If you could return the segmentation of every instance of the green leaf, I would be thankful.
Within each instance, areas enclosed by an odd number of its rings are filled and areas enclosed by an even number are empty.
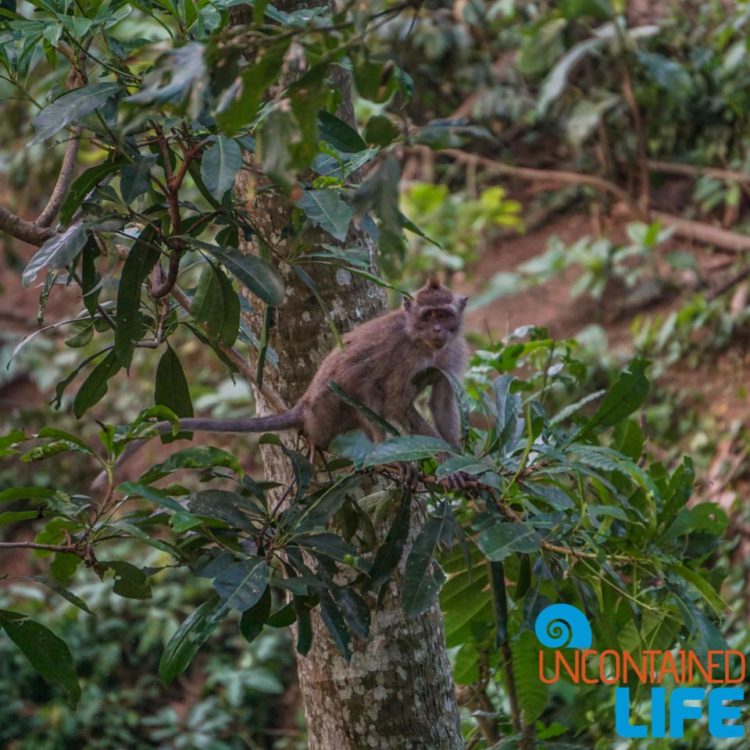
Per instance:
[[[155,503],[161,507],[180,513],[186,511],[181,504],[161,490],[144,484],[129,481],[121,484],[116,488],[117,492],[127,496],[138,496]]]
[[[223,570],[213,581],[213,586],[219,595],[223,603],[232,608],[241,612],[248,610],[258,603],[267,588],[270,574],[268,564],[261,558],[249,558],[233,564]]]
[[[0,503],[21,500],[40,500],[50,498],[55,495],[55,490],[50,488],[42,487],[13,487],[0,491]]]
[[[375,115],[368,120],[364,133],[364,138],[369,145],[384,147],[388,146],[399,137],[399,131],[387,115]]]
[[[42,110],[34,119],[33,124],[36,134],[30,144],[40,143],[47,139],[73,122],[77,122],[101,107],[121,90],[120,84],[111,82],[100,82],[76,89],[64,94]]]
[[[322,591],[320,597],[321,619],[331,635],[332,639],[338,650],[348,662],[351,658],[352,654],[350,648],[351,637],[343,615],[340,609],[327,591]]]
[[[368,420],[382,429],[384,433],[399,436],[398,430],[380,415],[374,412],[358,399],[347,393],[339,384],[332,380],[328,381],[328,388],[347,404],[363,414]]]
[[[409,533],[410,521],[411,494],[409,488],[405,485],[398,510],[384,541],[377,550],[369,575],[368,589],[378,591],[388,581],[400,562]]]
[[[541,539],[533,526],[529,523],[500,522],[482,532],[477,539],[477,544],[488,559],[497,562],[503,561],[513,553],[538,553],[541,547]]]
[[[353,153],[367,150],[367,145],[356,130],[344,121],[329,112],[321,111],[318,116],[320,139],[342,152]]]
[[[195,514],[215,518],[239,529],[251,529],[249,519],[242,511],[244,502],[248,502],[241,496],[226,490],[213,489],[198,492],[192,497],[188,505],[191,512]]]
[[[244,254],[236,249],[223,249],[215,245],[187,237],[185,239],[208,253],[223,265],[242,283],[252,292],[268,304],[277,305],[284,301],[285,289],[283,281],[274,268],[266,261],[254,255]]]
[[[243,612],[240,622],[240,631],[242,635],[248,643],[252,642],[261,632],[270,615],[272,601],[271,594],[271,589],[268,585],[264,590],[259,600],[252,606]]]
[[[159,665],[159,678],[164,685],[168,684],[187,669],[200,647],[208,638],[225,615],[228,609],[225,604],[218,601],[217,597],[213,596],[208,600],[199,606],[179,627],[169,640],[162,655]]]
[[[179,417],[192,417],[194,413],[188,384],[179,359],[171,346],[167,345],[166,350],[160,359],[156,371],[154,401],[157,405],[166,406]],[[176,435],[166,434],[162,436],[162,442],[166,443],[178,439],[191,439],[192,433],[188,432],[181,432]]]
[[[36,671],[49,683],[60,686],[66,691],[70,704],[74,706],[79,700],[81,692],[76,675],[72,656],[65,642],[44,626],[23,614],[7,610],[0,610],[0,625],[12,641],[19,647]]]
[[[206,187],[217,201],[221,201],[228,190],[232,189],[236,175],[242,166],[242,155],[240,146],[236,141],[220,134],[213,143],[203,154],[201,161],[201,176]]]
[[[677,563],[669,565],[669,570],[678,575],[692,585],[701,595],[712,608],[718,617],[723,617],[727,609],[727,605],[708,581],[697,572],[684,565]]]
[[[231,282],[224,272],[210,264],[203,271],[193,299],[192,315],[197,322],[206,324],[209,339],[231,346],[237,338],[240,321],[240,302]]]
[[[108,388],[108,382],[121,368],[120,363],[114,352],[110,352],[92,371],[81,386],[74,399],[73,408],[75,416],[79,418],[90,408],[100,401],[106,393]]]
[[[146,599],[151,598],[152,594],[150,586],[147,581],[146,575],[136,566],[124,561],[108,561],[101,563],[114,571],[114,584],[113,591],[120,596],[127,598],[138,599]]]
[[[154,157],[142,157],[137,160],[135,164],[128,164],[122,168],[120,178],[120,192],[123,200],[126,204],[130,205],[142,195],[146,193],[151,186],[151,175],[150,170],[155,161]]]
[[[343,615],[349,631],[359,638],[365,639],[369,636],[370,624],[370,610],[362,597],[357,594],[352,588],[335,586],[331,590],[335,601]]]
[[[649,389],[649,382],[645,375],[645,370],[649,364],[646,359],[636,357],[619,376],[617,380],[608,391],[596,413],[588,420],[575,437],[576,441],[598,426],[612,426],[624,420],[644,403]]]
[[[124,263],[117,294],[117,313],[115,323],[115,337],[114,352],[122,367],[129,368],[136,344],[142,336],[143,322],[140,307],[142,285],[159,258],[159,251],[152,246],[156,234],[153,225],[147,225],[133,244]]]
[[[519,637],[511,641],[511,658],[518,701],[523,712],[525,724],[532,724],[539,718],[547,703],[548,688],[538,677],[539,646],[535,636],[530,630],[524,630]]]
[[[63,587],[57,580],[52,580],[39,576],[34,576],[32,579],[41,584],[57,594],[81,610],[93,616],[94,614],[84,600]],[[74,555],[68,555],[65,556],[71,557],[80,562],[80,558]]]
[[[374,171],[355,193],[354,203],[360,213],[372,211],[379,221],[378,241],[381,251],[385,253],[398,252],[401,246],[403,221],[399,206],[399,195],[400,167],[394,156],[389,154],[385,158],[378,169]]]
[[[230,467],[238,476],[243,474],[242,468],[235,456],[227,451],[211,446],[200,446],[187,448],[176,452],[165,461],[155,466],[141,478],[143,482],[149,483],[173,471],[181,469],[211,469],[217,467]]]
[[[45,242],[34,255],[24,269],[22,276],[22,282],[24,286],[29,286],[36,279],[38,272],[44,269],[55,270],[63,268],[75,260],[88,241],[88,231],[82,223],[78,222],[69,227],[66,231],[61,234],[55,235]]]
[[[434,557],[450,514],[448,503],[444,503],[441,515],[437,517],[431,516],[416,539],[406,562],[402,598],[402,607],[407,616],[414,617],[428,610],[435,602],[445,579],[445,575]]]
[[[343,200],[339,191],[331,189],[323,189],[321,190],[305,190],[296,205],[303,210],[308,219],[316,226],[320,227],[336,239],[342,242],[346,240],[349,227],[354,214],[353,210],[350,205]]]
[[[62,224],[67,224],[88,195],[104,178],[120,169],[127,163],[121,158],[91,167],[83,172],[72,184],[69,192],[60,210],[60,220]]]
[[[216,113],[216,119],[224,133],[233,135],[246,128],[251,124],[269,87],[281,72],[284,57],[291,39],[287,39],[265,51],[264,55],[258,62],[244,70],[241,76],[241,86],[238,92],[221,110]]]
[[[456,454],[456,449],[441,439],[428,436],[414,435],[392,438],[380,443],[375,444],[372,450],[365,460],[362,466],[367,467],[396,462],[406,462],[432,458],[441,453]]]

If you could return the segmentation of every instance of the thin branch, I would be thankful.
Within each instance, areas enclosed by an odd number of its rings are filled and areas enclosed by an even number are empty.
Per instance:
[[[264,382],[262,386],[258,386],[256,375],[253,369],[241,354],[235,349],[219,342],[216,347],[234,364],[245,379],[257,388],[266,401],[270,404],[278,414],[287,411],[289,407],[281,396],[272,386]],[[173,297],[188,313],[192,313],[192,305],[190,299],[176,285],[171,292]]]
[[[45,207],[34,223],[40,227],[49,227],[53,222],[64,202],[73,179],[76,161],[80,145],[81,127],[75,127],[72,132],[72,138],[68,141],[60,172],[50,197]]]
[[[5,549],[22,548],[57,552],[72,553],[76,554],[78,550],[76,544],[60,545],[35,543],[33,542],[20,541],[18,542],[0,542],[0,550]]]

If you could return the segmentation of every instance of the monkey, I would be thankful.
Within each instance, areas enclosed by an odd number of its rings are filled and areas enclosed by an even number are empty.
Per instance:
[[[458,405],[452,385],[442,372],[461,378],[466,367],[467,347],[463,337],[463,314],[468,297],[455,294],[433,276],[412,298],[405,297],[401,307],[356,327],[343,336],[343,348],[336,348],[325,357],[307,389],[294,406],[284,413],[262,417],[221,419],[205,418],[179,418],[179,430],[236,433],[257,433],[297,429],[309,442],[312,450],[327,448],[336,436],[360,427],[373,442],[383,442],[386,433],[357,409],[340,398],[328,385],[332,380],[346,393],[392,424],[396,424],[409,433],[438,437],[456,448],[460,441]],[[427,385],[433,386],[429,404],[434,426],[427,421],[415,407],[415,399]],[[159,434],[171,433],[174,425],[167,420],[152,425]],[[146,441],[134,441],[119,460],[120,465]],[[435,368],[427,378],[417,378],[418,374]]]

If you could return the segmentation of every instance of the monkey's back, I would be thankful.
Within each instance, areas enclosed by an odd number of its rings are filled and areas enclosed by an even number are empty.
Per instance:
[[[326,447],[335,436],[362,425],[362,419],[357,410],[342,401],[327,385],[333,380],[346,392],[386,418],[398,419],[404,408],[412,403],[418,391],[411,381],[415,373],[432,365],[435,357],[426,349],[410,345],[406,316],[402,310],[396,310],[359,326],[344,336],[344,349],[336,348],[327,355],[300,401],[304,409],[304,432],[317,446]]]

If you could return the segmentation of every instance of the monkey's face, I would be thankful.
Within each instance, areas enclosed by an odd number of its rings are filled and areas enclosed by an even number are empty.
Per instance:
[[[460,315],[451,307],[417,307],[414,323],[415,332],[432,350],[440,350],[454,338],[459,331],[461,324]]]

